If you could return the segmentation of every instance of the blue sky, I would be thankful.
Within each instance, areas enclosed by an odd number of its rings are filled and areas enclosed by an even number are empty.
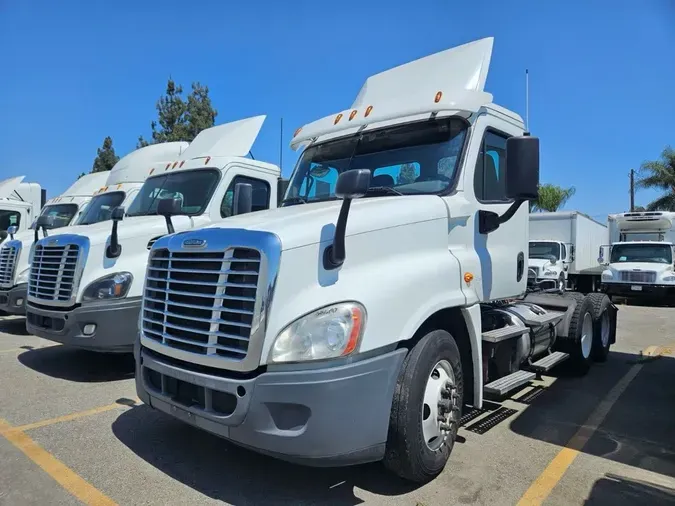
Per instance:
[[[288,147],[292,133],[300,125],[350,106],[366,76],[437,51],[488,35],[496,38],[487,88],[499,104],[524,114],[524,68],[530,68],[530,130],[542,140],[542,181],[576,187],[577,193],[568,206],[601,219],[608,213],[628,210],[628,170],[658,156],[667,143],[675,145],[675,5],[672,0],[471,1],[429,0],[352,1],[329,2],[260,0],[256,2],[182,1],[25,0],[0,2],[0,111],[0,177],[22,174],[41,183],[53,197],[66,188],[80,171],[89,171],[96,151],[106,135],[111,135],[120,156],[133,149],[139,134],[149,135],[149,122],[156,117],[154,106],[170,75],[187,89],[193,80],[208,85],[221,122],[264,113],[269,116],[253,151],[256,158],[276,162],[279,158],[279,120],[284,117],[283,172],[288,176],[298,155]],[[654,192],[638,192],[636,202],[642,205],[654,197]]]

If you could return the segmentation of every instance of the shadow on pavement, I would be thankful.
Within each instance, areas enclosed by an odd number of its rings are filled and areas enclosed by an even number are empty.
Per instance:
[[[26,327],[25,318],[22,317],[18,318],[14,318],[10,317],[6,319],[0,319],[0,333],[4,333],[17,336],[24,336],[31,335],[27,332]]]
[[[132,354],[107,354],[75,349],[63,346],[51,346],[49,347],[33,349],[22,353],[17,357],[20,363],[35,371],[52,377],[71,381],[88,383],[113,381],[134,378],[134,359]]]
[[[560,446],[565,446],[612,389],[632,367],[641,367],[638,373],[612,406],[606,417],[583,447],[581,452],[675,478],[675,359],[666,356],[643,359],[633,354],[612,352],[606,363],[594,365],[585,377],[562,376],[529,406],[510,425],[511,430],[521,435]]]
[[[609,474],[595,482],[587,500],[583,503],[587,506],[612,506],[618,504],[628,504],[632,506],[670,506],[675,505],[675,490],[654,484],[630,479],[616,475]]]
[[[365,502],[354,494],[355,487],[377,494],[388,496],[402,495],[414,491],[416,486],[398,479],[389,473],[379,463],[339,468],[309,468],[288,463],[238,447],[218,437],[174,419],[145,405],[123,412],[113,423],[112,430],[116,437],[139,457],[174,479],[211,498],[240,506],[244,505],[275,504],[297,506],[311,504],[351,506]]]

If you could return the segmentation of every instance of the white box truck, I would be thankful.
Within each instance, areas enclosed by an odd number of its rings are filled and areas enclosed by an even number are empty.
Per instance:
[[[600,259],[604,266],[602,274],[602,288],[609,296],[618,296],[630,299],[658,299],[670,301],[675,300],[675,272],[673,251],[675,242],[675,212],[654,211],[650,212],[634,212],[609,215],[609,235],[611,244],[602,248]]]
[[[31,257],[34,243],[38,241],[41,228],[45,237],[54,229],[59,229],[59,233],[70,233],[72,229],[68,225],[87,226],[110,220],[112,211],[116,207],[130,204],[149,175],[152,170],[164,170],[166,162],[175,160],[188,146],[188,142],[169,142],[149,146],[133,151],[120,159],[110,171],[85,175],[79,179],[61,196],[50,200],[45,206],[40,216],[31,226],[31,230],[17,235],[0,247],[0,310],[10,314],[25,315],[25,306]],[[45,285],[52,286],[57,277],[56,271],[45,268],[40,272],[35,274]]]
[[[555,281],[561,289],[569,288],[584,293],[599,291],[603,267],[598,261],[598,254],[601,246],[607,242],[608,234],[607,226],[577,211],[561,211],[534,213],[530,214],[529,225],[530,243],[529,241],[528,277],[533,283],[548,280]]]
[[[19,176],[0,181],[0,243],[4,242],[9,235],[8,230],[12,225],[16,227],[15,231],[18,233],[28,229],[40,212],[45,203],[46,197],[46,191],[37,183],[33,183],[23,182],[26,176]]]
[[[156,240],[167,234],[201,227],[235,214],[277,207],[277,189],[280,185],[280,169],[275,165],[247,157],[266,117],[257,116],[206,129],[199,133],[186,149],[162,167],[148,169],[148,177],[128,208],[118,207],[112,211],[112,222],[70,228],[62,233],[42,239],[35,244],[29,275],[26,314],[26,329],[32,334],[70,346],[104,352],[132,352],[140,309],[144,275],[147,267],[148,251]],[[195,286],[202,286],[202,279],[187,266],[183,265],[187,277],[183,285],[174,287],[176,292],[188,292]],[[50,272],[52,277],[45,278],[41,273]],[[65,266],[63,270],[56,269],[60,264]]]
[[[303,126],[293,135],[293,148],[305,147],[294,170],[281,208],[234,217],[210,226],[160,238],[150,249],[135,351],[137,393],[143,402],[178,419],[265,454],[318,467],[382,460],[396,474],[421,483],[441,473],[451,452],[465,403],[481,409],[485,394],[499,399],[566,359],[573,371],[584,374],[595,360],[605,360],[614,337],[615,310],[604,293],[526,294],[529,202],[537,197],[539,178],[539,140],[526,134],[519,115],[499,106],[483,91],[494,40],[488,38],[426,57],[367,78],[352,107]],[[480,420],[495,424],[504,410]]]
[[[24,314],[28,269],[28,258],[30,254],[30,244],[36,240],[38,236],[37,224],[38,220],[50,229],[57,229],[68,225],[77,219],[84,208],[108,177],[108,173],[96,173],[81,176],[61,195],[46,202],[39,216],[32,223],[29,230],[19,233],[16,224],[8,228],[9,240],[0,245],[0,313],[15,314]]]

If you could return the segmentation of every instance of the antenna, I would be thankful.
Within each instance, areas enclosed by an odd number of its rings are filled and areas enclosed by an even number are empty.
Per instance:
[[[526,133],[529,133],[529,70],[525,68],[525,92],[526,110],[525,129]]]

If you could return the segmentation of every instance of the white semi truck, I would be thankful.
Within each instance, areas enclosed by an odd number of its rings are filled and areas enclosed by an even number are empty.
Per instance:
[[[556,281],[561,289],[569,288],[584,293],[594,292],[600,289],[601,274],[604,267],[599,263],[597,255],[602,245],[607,243],[608,237],[607,226],[594,220],[588,216],[576,211],[531,213],[529,220],[529,254],[528,263],[530,280],[537,283],[546,280]]]
[[[17,233],[28,229],[39,213],[45,203],[46,197],[46,191],[37,183],[33,183],[23,182],[26,176],[19,176],[0,181],[0,244],[9,236],[8,229],[15,225]]]
[[[610,245],[601,247],[600,260],[606,269],[602,272],[602,289],[611,296],[619,296],[631,299],[641,299],[658,298],[673,301],[675,296],[675,273],[673,249],[675,244],[675,212],[650,211],[615,214],[609,216],[609,231]]]
[[[25,314],[25,306],[31,257],[34,243],[38,240],[41,228],[44,236],[59,228],[59,233],[70,233],[69,225],[88,226],[111,219],[112,210],[116,207],[130,204],[155,164],[158,170],[163,170],[169,159],[172,163],[188,146],[188,142],[171,142],[148,146],[134,151],[121,158],[109,172],[102,172],[85,175],[79,179],[62,195],[47,202],[40,216],[31,226],[31,230],[14,236],[0,247],[0,310],[10,314],[21,315]],[[46,284],[55,279],[57,273],[44,268],[37,276]]]
[[[60,234],[51,235],[36,243],[29,276],[26,315],[26,329],[32,334],[71,346],[104,352],[133,352],[149,249],[157,239],[167,234],[201,227],[238,213],[261,210],[276,206],[280,169],[275,165],[247,157],[266,116],[258,116],[205,129],[181,153],[161,167],[150,169],[148,177],[131,204],[126,208],[118,207],[112,211],[112,222],[72,227]],[[185,290],[200,286],[201,278],[194,276]],[[158,205],[170,203],[171,217]],[[46,278],[41,274],[48,271],[53,275]],[[60,264],[65,266],[63,270],[56,269]]]
[[[604,294],[534,293],[527,295],[528,201],[538,196],[539,140],[524,134],[520,116],[493,103],[491,95],[483,91],[494,42],[490,37],[423,58],[368,78],[352,107],[297,129],[291,146],[305,148],[293,172],[282,208],[240,216],[199,229],[157,239],[150,252],[135,351],[137,393],[145,404],[253,450],[295,462],[318,466],[345,465],[383,459],[387,467],[404,478],[423,483],[440,473],[449,458],[465,403],[481,409],[485,396],[503,397],[566,359],[572,369],[583,374],[594,360],[605,360],[614,337],[615,309]]]
[[[32,223],[29,230],[18,234],[18,226],[14,225],[8,228],[9,240],[0,245],[0,313],[4,312],[10,314],[24,314],[28,271],[28,259],[30,255],[30,245],[38,236],[37,223],[41,218],[50,230],[67,226],[76,219],[91,199],[94,192],[98,190],[108,177],[107,173],[95,173],[82,176],[78,179],[61,195],[46,202],[39,216]]]

